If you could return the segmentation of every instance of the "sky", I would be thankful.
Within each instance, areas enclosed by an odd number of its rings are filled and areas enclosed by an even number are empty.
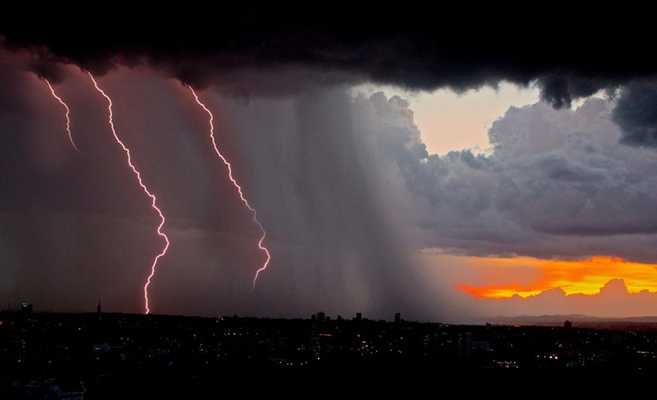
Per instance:
[[[163,243],[156,230],[161,220],[142,191],[108,125],[107,104],[88,77],[91,72],[112,100],[115,129],[166,219],[163,229],[172,243],[153,276],[149,298],[154,313],[201,315],[307,316],[320,310],[345,317],[360,311],[373,318],[390,318],[398,311],[411,320],[478,321],[497,315],[577,313],[601,316],[643,316],[657,305],[656,268],[657,133],[657,68],[640,56],[642,36],[630,43],[606,31],[586,49],[538,31],[530,48],[511,41],[501,48],[494,37],[471,41],[464,35],[441,41],[451,24],[426,30],[348,29],[336,33],[316,25],[259,25],[261,13],[247,13],[217,30],[212,24],[172,33],[155,25],[147,29],[128,20],[119,34],[88,26],[84,39],[71,30],[6,26],[0,30],[0,130],[5,144],[0,149],[0,245],[5,259],[0,282],[0,302],[30,301],[41,310],[89,311],[101,297],[104,309],[123,312],[144,312],[144,282]],[[262,232],[242,203],[224,163],[213,152],[207,113],[193,100],[191,86],[213,114],[214,138],[267,234],[263,242],[271,252],[271,262],[252,287],[254,273],[263,265]],[[75,149],[67,138],[64,107],[50,94],[45,78],[69,106]],[[361,18],[345,21],[359,26]]]
[[[370,94],[381,91],[388,96],[399,95],[407,100],[414,115],[414,119],[429,153],[442,155],[452,151],[470,149],[477,153],[486,152],[490,147],[488,131],[493,122],[512,106],[518,107],[539,102],[539,89],[531,86],[523,87],[503,82],[497,87],[484,87],[460,93],[447,89],[441,89],[430,92],[422,92],[402,90],[395,87],[374,85],[365,85],[354,88],[354,92]]]

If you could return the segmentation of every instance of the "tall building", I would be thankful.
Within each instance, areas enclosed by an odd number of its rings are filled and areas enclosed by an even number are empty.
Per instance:
[[[395,313],[394,318],[394,322],[397,323],[401,323],[402,319],[401,318],[401,314],[399,313]]]

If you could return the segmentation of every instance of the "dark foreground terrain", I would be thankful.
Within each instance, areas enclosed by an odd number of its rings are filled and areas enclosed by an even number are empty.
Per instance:
[[[425,371],[467,373],[498,370],[529,370],[550,373],[557,371],[619,371],[643,374],[657,372],[657,331],[654,324],[625,325],[621,328],[593,329],[567,325],[555,327],[483,325],[467,326],[409,322],[397,318],[396,322],[374,321],[358,317],[353,319],[331,319],[320,313],[309,319],[204,318],[154,315],[35,313],[22,311],[0,313],[0,398],[132,398],[144,389],[152,396],[172,390],[185,390],[202,385],[216,389],[230,383],[226,377],[233,375],[258,377],[288,370],[298,375],[340,371]]]

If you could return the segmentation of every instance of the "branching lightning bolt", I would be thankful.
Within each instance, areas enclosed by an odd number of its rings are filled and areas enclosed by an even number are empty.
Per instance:
[[[141,172],[133,165],[131,157],[131,153],[129,149],[120,138],[117,133],[114,125],[112,107],[112,100],[99,86],[96,80],[90,71],[89,76],[96,90],[107,100],[108,120],[114,138],[124,152],[127,158],[127,162],[129,166],[136,178],[140,187],[151,200],[151,206],[158,215],[160,219],[160,223],[157,228],[157,234],[163,239],[165,244],[160,253],[156,255],[151,266],[150,272],[145,283],[143,288],[145,305],[145,314],[149,314],[151,310],[149,306],[149,294],[148,290],[152,280],[156,272],[157,266],[159,259],[167,253],[170,243],[168,236],[164,233],[163,228],[166,222],[166,218],[157,204],[157,198],[142,181]]]
[[[266,255],[266,259],[261,267],[256,272],[253,279],[253,289],[255,289],[257,282],[260,273],[266,270],[271,259],[270,251],[263,245],[267,234],[263,226],[258,219],[256,209],[250,205],[243,192],[242,188],[233,175],[231,163],[227,159],[220,151],[215,138],[214,131],[214,119],[213,114],[201,100],[197,94],[191,86],[188,86],[197,104],[209,115],[210,136],[213,149],[216,154],[226,167],[228,176],[229,179],[235,188],[239,196],[241,201],[244,205],[252,214],[254,223],[258,226],[261,232],[261,236],[258,242],[258,248]]]
[[[79,150],[73,138],[71,130],[70,109],[66,102],[59,96],[56,93],[53,87],[48,79],[43,78],[43,80],[49,89],[53,98],[57,100],[65,109],[66,127],[66,131],[70,142],[74,149],[79,152]]]

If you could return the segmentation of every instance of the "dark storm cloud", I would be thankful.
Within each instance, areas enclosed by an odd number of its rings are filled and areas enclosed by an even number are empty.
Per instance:
[[[318,310],[347,317],[359,311],[371,317],[389,317],[399,310],[410,318],[437,318],[444,309],[427,294],[408,255],[415,248],[406,243],[398,229],[405,214],[399,188],[389,189],[387,156],[406,140],[397,136],[398,126],[407,127],[404,100],[382,96],[354,101],[346,90],[338,88],[309,91],[289,98],[254,98],[248,102],[210,90],[198,92],[215,112],[216,133],[222,150],[231,158],[235,172],[268,232],[267,244],[274,255],[269,270],[261,276],[257,291],[250,291],[253,274],[262,261],[256,246],[259,233],[228,182],[223,165],[209,148],[208,121],[187,90],[174,80],[166,80],[147,68],[117,68],[99,80],[113,99],[115,121],[119,134],[133,150],[134,161],[158,199],[168,221],[165,228],[173,242],[152,286],[152,302],[157,312],[212,315],[231,314],[305,316]],[[87,76],[72,66],[64,69],[69,79],[54,86],[71,107],[73,134],[82,152],[76,153],[65,138],[63,110],[38,77],[22,68],[28,64],[7,55],[2,83],[13,100],[0,113],[0,130],[4,139],[0,154],[2,195],[0,199],[0,245],[8,265],[0,273],[1,302],[28,299],[44,310],[89,310],[100,296],[108,310],[140,312],[143,280],[153,256],[162,245],[154,230],[157,219],[140,191],[108,129],[103,99],[94,91]],[[426,155],[422,145],[410,150],[407,160]]]
[[[24,68],[31,60],[0,53],[0,86],[4,102],[0,104],[0,132],[3,144],[0,150],[0,222],[0,246],[5,256],[0,293],[3,303],[27,299],[43,310],[86,310],[100,295],[111,310],[136,312],[141,310],[144,269],[152,260],[152,251],[162,245],[153,231],[154,215],[136,184],[108,130],[104,103],[90,85],[89,78],[72,67],[65,72],[73,78],[55,87],[71,108],[72,130],[81,152],[73,150],[64,131],[64,109],[51,96],[45,84]],[[148,183],[155,191],[169,219],[167,229],[176,245],[171,249],[168,267],[179,274],[168,297],[157,295],[167,288],[168,280],[160,280],[152,300],[161,311],[213,314],[217,309],[209,291],[230,292],[243,281],[246,294],[253,273],[241,265],[255,265],[259,261],[248,256],[253,253],[249,218],[225,182],[224,174],[208,151],[207,136],[193,133],[206,129],[206,120],[193,129],[184,111],[190,100],[175,93],[176,86],[151,74],[136,73],[118,75],[115,81],[108,75],[102,82],[116,102],[114,110],[119,133],[134,150],[134,160]],[[221,299],[225,312],[254,312],[243,306],[250,301],[237,295]],[[190,299],[192,293],[204,294],[207,304],[199,298]],[[180,310],[171,305],[190,303],[190,308]],[[198,281],[213,281],[217,286],[201,286]],[[247,224],[233,223],[243,217]]]
[[[6,12],[0,24],[0,39],[8,49],[31,52],[33,60],[27,67],[39,76],[58,81],[65,79],[60,64],[73,64],[101,75],[117,67],[147,65],[196,88],[215,86],[223,93],[242,97],[292,95],[314,88],[324,88],[368,82],[394,85],[413,90],[431,90],[447,87],[458,92],[506,81],[522,86],[534,84],[541,90],[541,98],[556,108],[569,107],[573,102],[602,90],[612,92],[631,84],[622,93],[615,119],[624,130],[623,143],[657,147],[657,124],[650,120],[654,115],[654,100],[649,94],[651,86],[641,89],[636,83],[657,78],[657,57],[653,57],[644,49],[652,47],[652,13],[636,8],[626,11],[615,9],[611,14],[603,8],[550,7],[529,15],[518,15],[518,10],[492,4],[473,10],[468,6],[442,5],[434,9],[409,7],[384,9],[352,4],[347,8],[326,5],[319,12],[306,7],[274,5],[269,6],[235,5],[168,10],[131,6],[129,14],[118,7],[71,21],[64,10],[57,8],[38,16],[28,12],[26,17]]]
[[[569,5],[567,11],[555,6],[527,16],[517,15],[497,4],[478,8],[450,5],[433,9],[393,7],[385,9],[352,4],[348,7],[326,6],[319,10],[278,4],[269,6],[228,6],[170,10],[139,9],[133,5],[130,14],[110,7],[88,18],[77,18],[70,24],[61,9],[45,17],[29,14],[29,20],[8,13],[0,31],[11,48],[36,50],[45,60],[72,63],[102,74],[118,65],[150,64],[188,83],[201,87],[214,83],[238,93],[287,93],[308,85],[372,82],[423,90],[449,87],[458,91],[507,80],[523,86],[537,79],[544,99],[558,107],[569,105],[573,99],[589,95],[600,89],[617,86],[639,77],[654,76],[657,72],[657,62],[646,55],[645,49],[651,46],[650,13],[627,15],[616,9],[613,15],[605,15],[602,8],[581,10]],[[631,20],[632,24],[620,30],[619,21]],[[614,21],[613,29],[600,21]]]
[[[541,92],[541,99],[551,104],[556,108],[570,107],[573,101],[577,99],[591,96],[603,89],[612,89],[631,79],[631,71],[628,76],[604,77],[587,76],[583,74],[574,76],[552,75],[541,77],[538,82]]]
[[[33,60],[27,67],[39,76],[58,82],[65,78],[60,64],[73,64],[102,75],[118,66],[147,65],[194,87],[203,88],[213,85],[224,93],[243,97],[298,94],[310,88],[323,88],[368,82],[394,85],[413,90],[431,90],[447,87],[458,92],[506,81],[523,86],[534,84],[541,90],[541,98],[556,108],[569,107],[574,100],[590,96],[601,90],[612,92],[629,84],[635,85],[623,91],[615,119],[624,130],[623,143],[656,147],[657,124],[648,120],[654,113],[654,99],[648,98],[649,88],[639,89],[634,82],[657,77],[657,58],[648,56],[645,49],[652,46],[649,13],[633,12],[629,16],[618,10],[609,16],[601,9],[581,11],[571,6],[565,13],[555,6],[553,11],[519,17],[495,5],[474,11],[457,6],[443,6],[435,10],[397,9],[384,10],[352,5],[347,9],[324,7],[320,12],[278,5],[272,6],[222,6],[218,13],[184,10],[172,12],[133,8],[129,15],[110,9],[89,18],[76,19],[73,24],[58,16],[31,16],[27,21],[10,15],[0,27],[0,36],[8,49],[30,52]],[[599,21],[614,21],[609,27]]]
[[[40,77],[49,80],[51,84],[60,83],[64,79],[65,75],[65,71],[62,65],[58,63],[50,62],[42,59],[36,58],[27,68]]]
[[[624,133],[622,140],[626,144],[638,146],[657,147],[657,84],[649,82],[645,83],[633,83],[623,88],[617,101],[617,105],[613,113],[613,119],[622,129]]]

